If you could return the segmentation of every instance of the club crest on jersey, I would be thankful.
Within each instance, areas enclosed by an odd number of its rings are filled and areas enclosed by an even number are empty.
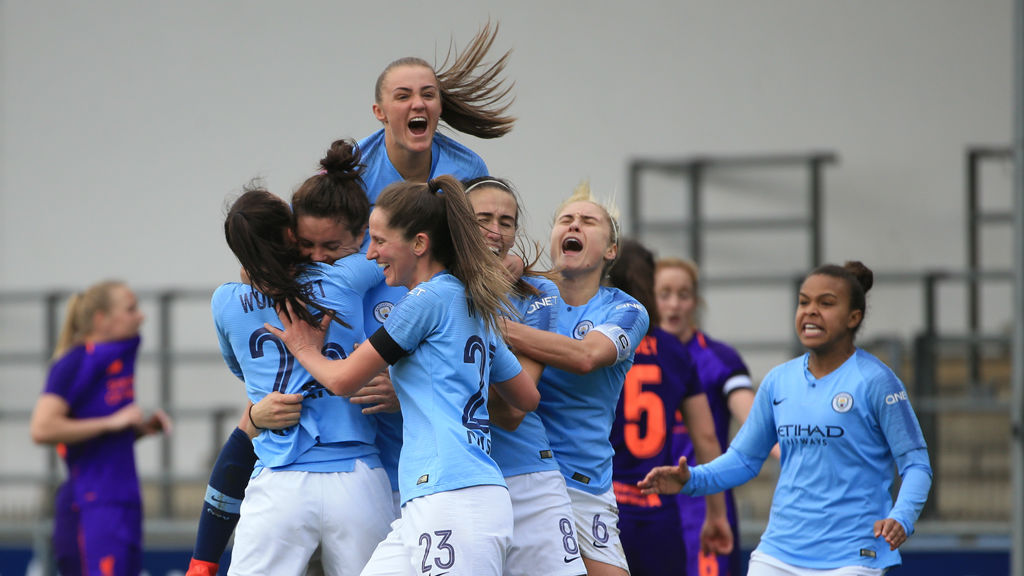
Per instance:
[[[588,332],[592,329],[594,325],[592,321],[586,320],[581,320],[575,327],[573,331],[573,337],[578,340],[582,340]]]
[[[113,375],[121,373],[123,371],[124,367],[123,361],[120,359],[116,359],[107,366],[106,373],[109,375]]]
[[[852,395],[846,392],[840,392],[832,399],[832,408],[838,413],[846,413],[852,409],[854,402]]]
[[[386,301],[384,301],[377,304],[374,308],[374,317],[379,323],[383,324],[393,309],[393,303]]]

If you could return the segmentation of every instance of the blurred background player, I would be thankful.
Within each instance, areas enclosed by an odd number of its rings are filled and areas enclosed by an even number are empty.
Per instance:
[[[746,419],[754,399],[754,389],[747,367],[736,350],[699,329],[698,312],[703,303],[699,281],[699,271],[694,263],[681,259],[667,258],[657,260],[654,287],[661,328],[677,337],[685,346],[696,368],[710,407],[720,450],[724,452],[728,447],[732,421],[742,425]],[[701,531],[705,516],[705,499],[681,494],[677,496],[687,554],[686,575],[703,576],[710,573],[726,576],[739,576],[741,568],[740,534],[733,490],[723,492],[733,539],[732,553],[707,555],[701,545]],[[672,463],[682,456],[693,462],[696,456],[689,426],[676,413]],[[779,452],[777,446],[771,453],[777,459]],[[716,562],[717,568],[707,565]]]
[[[623,391],[617,406],[611,438],[615,451],[613,483],[619,511],[619,531],[632,576],[652,576],[681,573],[690,552],[683,546],[680,537],[682,533],[679,505],[675,496],[643,495],[636,485],[653,467],[673,464],[676,460],[671,453],[675,414],[680,414],[691,432],[699,463],[709,462],[721,454],[708,402],[690,355],[677,338],[659,327],[659,316],[654,293],[654,255],[636,240],[626,239],[621,242],[619,257],[610,271],[610,283],[635,298],[649,310],[651,324],[634,357],[634,362],[626,376]],[[727,520],[724,497],[717,493],[706,498],[711,502],[696,534],[706,548],[728,553],[733,545],[733,536]]]
[[[71,297],[44,391],[36,403],[30,423],[31,436],[37,444],[57,444],[67,466],[68,478],[58,491],[55,507],[54,548],[58,569],[62,575],[135,576],[142,572],[142,505],[134,455],[134,441],[141,436],[170,431],[171,421],[161,410],[146,419],[134,399],[134,369],[140,343],[139,329],[144,319],[132,290],[122,282],[105,280]]]

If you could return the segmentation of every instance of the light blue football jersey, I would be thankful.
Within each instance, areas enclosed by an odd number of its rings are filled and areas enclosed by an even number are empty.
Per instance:
[[[607,492],[612,486],[612,462],[614,451],[609,438],[616,407],[626,374],[632,365],[633,354],[648,330],[650,316],[641,304],[621,290],[602,286],[591,300],[582,306],[570,306],[560,299],[557,322],[559,334],[580,340],[591,330],[598,330],[611,339],[619,353],[618,362],[583,375],[573,374],[550,366],[545,369],[540,382],[541,403],[537,411],[547,431],[552,448],[568,487],[595,494]]]
[[[387,335],[407,354],[391,366],[391,375],[402,407],[404,440],[399,465],[399,485],[403,503],[420,496],[477,485],[505,485],[501,472],[489,455],[492,440],[487,405],[489,383],[513,379],[522,369],[499,335],[490,332],[481,319],[470,313],[464,286],[458,279],[445,271],[411,290],[396,306],[384,325]]]
[[[543,423],[537,412],[528,412],[515,431],[510,432],[496,426],[491,429],[493,442],[491,455],[506,477],[541,471],[558,469]],[[546,331],[556,331],[559,305],[560,300],[557,285],[552,281],[540,276],[522,278],[541,292],[536,296],[513,296],[511,300],[521,318],[522,323],[533,328]]]
[[[488,174],[487,166],[481,157],[467,147],[437,131],[432,139],[431,154],[430,179],[440,175],[450,174],[463,181]],[[377,197],[387,185],[404,180],[391,162],[387,155],[384,129],[380,129],[356,143],[361,156],[361,161],[365,166],[362,177],[371,206],[375,205]]]
[[[281,326],[272,300],[246,284],[228,282],[217,289],[212,298],[211,307],[222,354],[231,371],[244,381],[249,400],[257,402],[272,391],[304,394],[302,414],[298,425],[281,431],[264,430],[253,442],[261,466],[279,469],[298,469],[314,471],[350,471],[355,458],[361,458],[374,468],[380,466],[374,441],[376,433],[374,422],[362,414],[359,406],[333,394],[313,379],[288,351],[283,342],[264,328],[265,322]],[[351,328],[332,322],[325,338],[324,355],[344,359],[363,338],[361,306],[363,296],[370,287],[379,283],[382,276],[379,268],[362,254],[353,254],[331,265],[314,264],[299,278],[311,299],[326,308],[334,310]]]
[[[696,467],[684,491],[693,496],[716,491],[753,477],[777,441],[781,449],[781,470],[772,501],[769,523],[757,549],[792,565],[820,569],[859,565],[880,569],[900,563],[899,551],[890,551],[887,543],[873,534],[874,522],[892,515],[912,532],[922,500],[915,511],[895,510],[890,496],[895,462],[913,464],[930,474],[925,441],[903,384],[884,363],[859,348],[843,365],[819,380],[807,370],[808,354],[774,367],[761,382],[750,415],[724,455],[710,464]]]

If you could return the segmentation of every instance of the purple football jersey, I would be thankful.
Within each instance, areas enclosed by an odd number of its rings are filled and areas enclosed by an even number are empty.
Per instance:
[[[72,349],[51,367],[44,392],[60,396],[68,403],[70,418],[88,418],[108,416],[134,401],[134,369],[141,338],[135,337],[127,340],[82,345]],[[140,499],[139,483],[136,472],[134,453],[135,430],[128,429],[120,432],[102,435],[80,443],[65,446],[63,450],[74,502],[80,505],[94,502],[115,503],[138,503]]]
[[[684,398],[703,392],[697,372],[688,352],[676,337],[656,327],[641,342],[635,354],[633,364],[626,376],[622,393],[619,399],[610,438],[615,450],[613,465],[614,480],[631,484],[643,479],[651,468],[672,463],[672,434],[675,414]]]
[[[712,339],[702,332],[696,331],[690,341],[685,345],[695,364],[700,381],[704,388],[715,424],[716,434],[723,452],[727,449],[729,441],[730,413],[727,402],[729,393],[740,388],[752,388],[748,368],[734,349],[726,344]],[[723,576],[739,576],[740,554],[738,525],[733,494],[731,490],[725,492],[727,511],[734,538],[734,552],[727,556],[710,557],[700,554],[700,531],[705,517],[705,501],[703,497],[694,498],[682,494],[677,497],[683,533],[687,551],[687,575],[694,576],[699,574],[714,573]],[[690,463],[695,464],[694,448],[685,425],[677,413],[673,442],[673,464],[681,456],[686,456]],[[710,563],[718,564],[716,569],[706,565]]]
[[[619,510],[620,537],[631,573],[637,576],[676,573],[685,563],[685,550],[682,545],[680,520],[676,496],[642,495],[636,485],[653,467],[671,463],[672,433],[675,415],[684,399],[703,392],[689,354],[678,338],[656,327],[641,342],[636,351],[633,364],[626,376],[610,437],[615,450],[613,465],[613,486]]]

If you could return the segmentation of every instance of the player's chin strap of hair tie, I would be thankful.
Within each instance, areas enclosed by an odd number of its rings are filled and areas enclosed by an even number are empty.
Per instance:
[[[500,181],[492,179],[486,179],[477,182],[466,188],[465,193],[467,194],[476,188],[489,185],[497,187],[508,192],[511,192],[507,185]]]
[[[444,196],[444,190],[436,179],[431,179],[427,182],[428,190],[433,194],[439,196]]]

